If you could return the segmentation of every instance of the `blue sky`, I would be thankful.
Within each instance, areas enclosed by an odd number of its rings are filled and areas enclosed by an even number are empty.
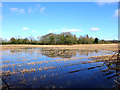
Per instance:
[[[36,37],[44,35],[50,33],[54,33],[58,34],[62,32],[70,32],[77,35],[78,38],[81,34],[83,36],[87,34],[91,37],[99,37],[97,38],[102,39],[109,40],[118,39],[118,15],[117,17],[118,11],[118,3],[112,3],[84,2],[37,2],[3,2],[2,5],[2,38],[6,39],[10,39],[12,37],[16,37],[20,36],[23,38],[32,36],[36,38]]]

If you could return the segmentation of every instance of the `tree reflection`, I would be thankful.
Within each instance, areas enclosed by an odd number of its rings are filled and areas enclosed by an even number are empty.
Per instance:
[[[69,49],[41,49],[41,54],[46,56],[49,57],[53,57],[51,58],[55,57],[68,58],[70,58],[76,56],[77,54],[82,55],[88,56],[89,54],[93,54],[93,52],[99,52],[96,50],[94,51],[90,50],[92,51],[88,50],[83,50]]]
[[[99,53],[99,51],[97,50],[84,50],[70,49],[62,49],[56,48],[58,49],[54,48],[53,49],[47,48],[18,48],[20,49],[15,49],[9,50],[11,54],[16,54],[27,53],[25,54],[29,53],[27,54],[33,55],[35,53],[47,56],[48,57],[54,58],[55,57],[66,58],[70,58],[76,56],[77,54],[85,56],[88,56],[89,54],[93,55],[95,53]]]

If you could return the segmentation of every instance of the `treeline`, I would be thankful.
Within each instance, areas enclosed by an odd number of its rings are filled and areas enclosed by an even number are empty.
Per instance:
[[[53,45],[57,45],[61,44],[59,45],[66,44],[64,45],[78,44],[89,44],[98,43],[99,42],[97,37],[96,39],[95,37],[95,39],[91,37],[90,39],[88,35],[84,36],[86,37],[81,36],[78,38],[77,39],[76,35],[74,35],[69,32],[64,32],[66,33],[56,34],[51,33],[44,36],[40,37],[40,43],[43,44],[48,45],[55,44]]]
[[[60,34],[58,34],[50,33],[41,37],[36,38],[39,40],[35,40],[33,37],[29,38],[23,38],[25,39],[21,38],[16,38],[12,37],[9,41],[4,40],[0,40],[2,41],[2,44],[31,44],[46,45],[65,45],[80,44],[92,44],[97,43],[95,44],[99,43],[100,44],[107,43],[103,40],[99,40],[98,38],[94,38],[87,36],[89,35],[84,36],[80,36],[79,38],[69,32],[64,32]],[[111,42],[106,42],[109,43]]]

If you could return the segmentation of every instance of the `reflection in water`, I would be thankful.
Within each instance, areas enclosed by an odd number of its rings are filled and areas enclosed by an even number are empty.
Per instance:
[[[66,58],[76,57],[78,54],[78,58],[80,56],[87,56],[92,55],[93,56],[98,54],[99,56],[100,54],[103,55],[107,53],[110,54],[108,53],[112,53],[108,51],[94,50],[84,50],[70,49],[53,49],[41,48],[40,50],[42,55],[44,55],[51,58],[55,57]]]
[[[76,54],[82,55],[85,56],[91,55],[95,53],[98,53],[100,51],[96,50],[84,50],[70,49],[55,49],[41,48],[21,48],[23,49],[18,49],[10,50],[11,54],[15,54],[28,53],[32,55],[32,54],[36,53],[44,55],[51,58],[57,57],[64,58],[70,58],[74,56],[76,56]]]
[[[77,54],[81,55],[86,56],[94,54],[95,53],[93,52],[98,53],[98,50],[84,50],[70,49],[41,49],[42,56],[43,55],[44,55],[48,57],[57,57],[66,58],[70,58],[76,56]]]
[[[11,54],[18,54],[27,53],[31,55],[33,55],[35,53],[42,55],[44,55],[51,58],[69,58],[79,56],[77,57],[82,56],[90,56],[93,55],[91,56],[101,55],[99,54],[103,55],[107,53],[107,54],[111,53],[110,54],[112,53],[110,51],[102,50],[81,50],[77,49],[79,50],[75,49],[58,49],[60,48],[55,49],[43,48],[21,48],[17,49],[9,50]]]
[[[103,65],[99,66],[98,66],[87,68],[81,69],[73,71],[68,72],[70,73],[73,73],[86,70],[94,69],[98,67],[102,67]]]
[[[47,50],[43,50],[45,49],[41,50],[42,55],[44,55],[48,57],[58,57],[65,58],[69,58],[73,56],[75,56],[77,51],[75,50],[64,49],[62,50],[53,50],[55,49]]]
[[[109,58],[112,60],[108,61],[105,61],[103,65],[99,66],[91,67],[77,70],[71,71],[68,73],[74,73],[82,71],[89,70],[97,68],[100,68],[97,70],[100,70],[93,74],[93,76],[91,78],[92,80],[95,76],[95,75],[100,76],[98,75],[99,73],[97,72],[101,71],[99,72],[103,72],[102,77],[101,79],[105,79],[103,78],[108,79],[112,79],[115,83],[113,85],[114,88],[119,89],[120,89],[120,53],[118,54],[117,55],[117,59],[113,60],[112,61],[113,56],[114,58],[115,56],[116,52],[112,57]]]
[[[89,76],[91,76],[95,73],[96,75],[95,71],[102,73],[102,77],[104,77],[109,80],[109,79],[114,78],[114,81],[118,83],[118,87],[120,82],[116,79],[119,79],[119,62],[107,61],[100,61],[98,60],[99,58],[98,57],[95,63],[93,58],[86,58],[74,60],[74,59],[70,57],[82,57],[80,56],[86,57],[90,55],[98,55],[113,54],[113,53],[105,51],[96,51],[98,50],[93,51],[70,49],[59,49],[39,48],[27,48],[25,49],[21,49],[9,50],[5,52],[3,52],[3,61],[6,63],[3,63],[3,64],[8,67],[3,67],[4,72],[2,74],[3,76],[1,77],[5,80],[3,82],[5,89],[8,85],[10,88],[19,87],[28,88],[28,87],[32,88],[49,87],[58,87],[56,88],[63,87],[74,87],[72,88],[79,87],[83,87],[81,88],[88,86],[88,87],[93,85],[94,81],[93,79],[95,75],[93,76],[91,82],[89,78]],[[104,86],[102,87],[108,87],[104,85],[103,84],[102,80],[97,80],[94,82],[98,82]],[[59,58],[65,58],[60,60],[56,59],[54,61],[53,57]],[[99,87],[99,83],[98,85],[92,87]],[[70,59],[67,60],[66,58],[71,58]],[[7,84],[5,83],[6,81],[7,83]],[[72,84],[69,83],[72,82]],[[111,87],[111,86],[112,85],[108,86]],[[47,57],[42,57],[45,56]],[[90,70],[90,74],[89,72]]]
[[[118,55],[117,53],[117,59],[118,60],[114,61],[109,62],[111,61],[107,62],[106,63],[106,64],[108,68],[106,71],[103,72],[105,72],[104,77],[105,75],[107,79],[113,79],[115,83],[114,87],[117,87],[115,88],[120,89],[120,54],[119,56],[120,52]]]

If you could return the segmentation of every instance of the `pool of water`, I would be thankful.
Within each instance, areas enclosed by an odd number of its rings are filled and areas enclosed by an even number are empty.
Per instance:
[[[115,80],[118,80],[119,76],[118,73],[116,76],[116,69],[112,69],[111,70],[110,65],[113,65],[111,62],[109,66],[107,63],[109,62],[104,62],[84,63],[79,63],[82,61],[87,61],[92,60],[91,58],[87,58],[79,59],[80,57],[86,57],[104,55],[110,55],[116,53],[114,52],[103,50],[78,50],[72,49],[74,50],[64,49],[59,49],[39,48],[25,48],[23,49],[7,50],[3,50],[2,53],[2,62],[3,62],[1,66],[2,66],[2,78],[4,79],[3,84],[4,87],[6,87],[5,81],[7,83],[10,88],[58,88],[115,88],[117,87],[116,84]],[[70,58],[78,58],[78,59],[74,59],[66,60]]]

